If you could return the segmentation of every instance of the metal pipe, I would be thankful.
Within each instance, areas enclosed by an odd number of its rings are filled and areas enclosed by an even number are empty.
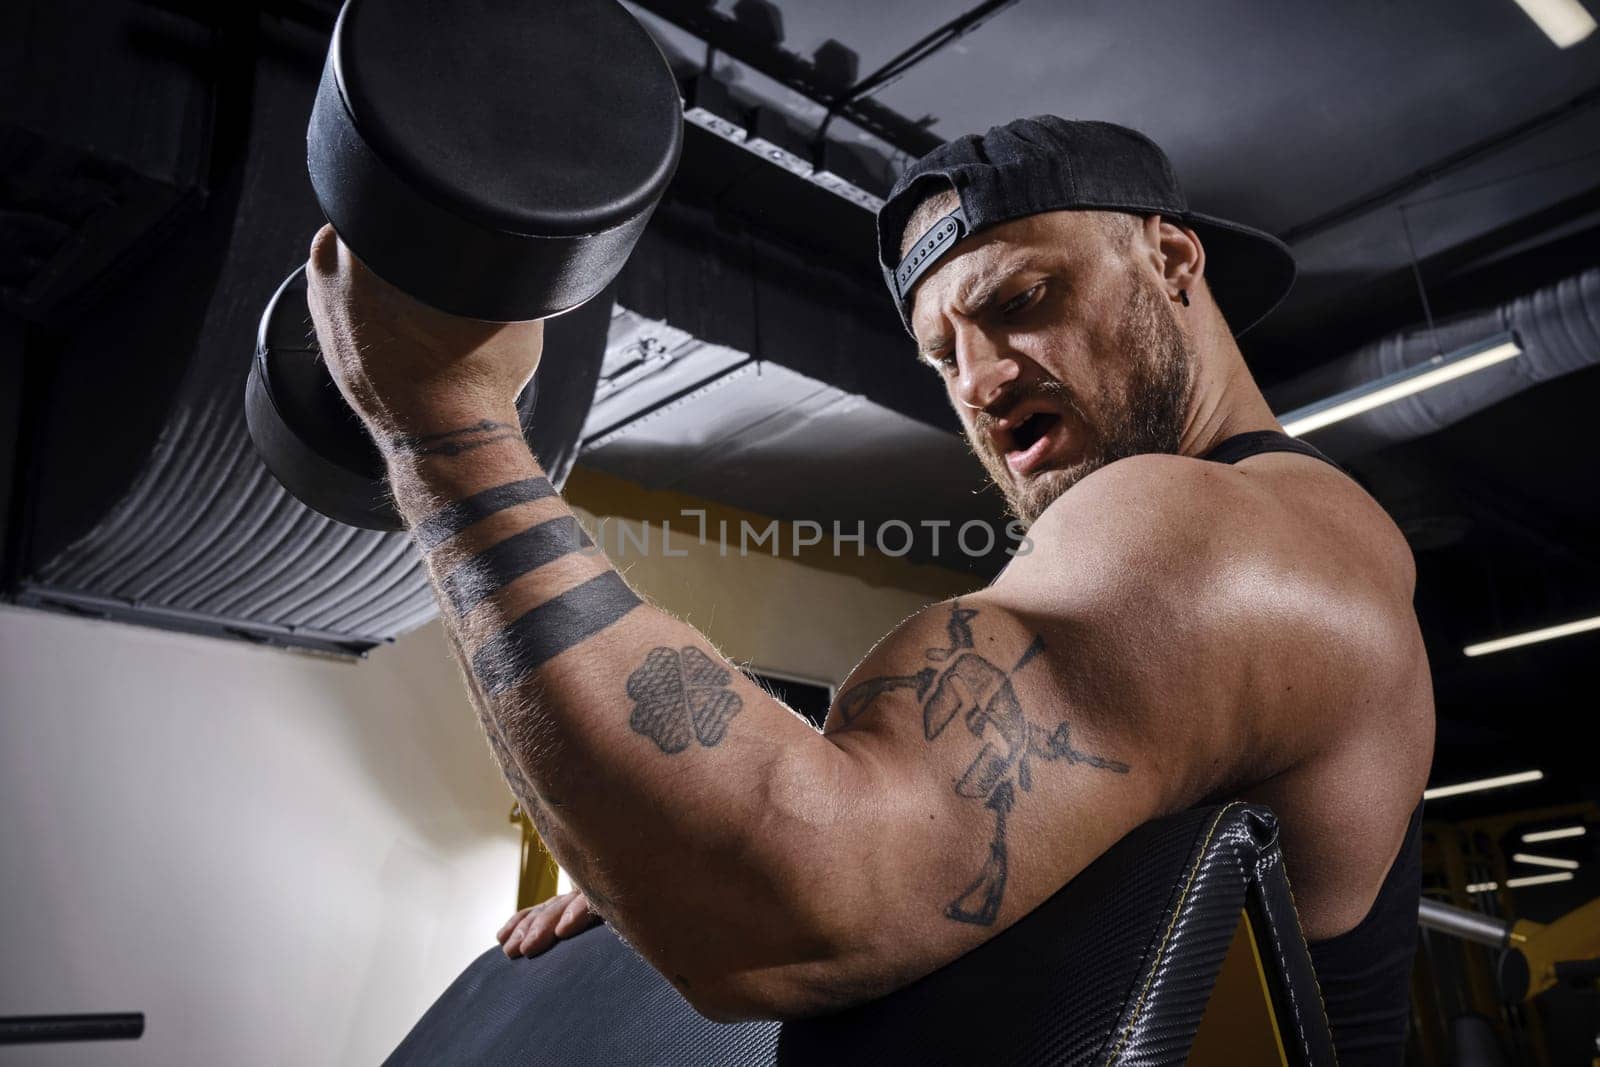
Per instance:
[[[1365,391],[1373,382],[1420,373],[1439,353],[1475,350],[1487,339],[1514,334],[1522,350],[1517,358],[1503,360],[1446,384],[1405,396],[1316,430],[1310,441],[1340,460],[1429,435],[1538,384],[1594,366],[1600,359],[1600,268],[1594,267],[1509,301],[1437,324],[1437,329],[1418,328],[1397,332],[1268,389],[1268,400],[1276,411],[1323,406],[1316,402],[1346,392]]]
[[[1507,944],[1511,928],[1510,922],[1465,909],[1424,898],[1419,903],[1419,921],[1421,925],[1471,942],[1496,948],[1503,948]]]
[[[145,1015],[140,1013],[110,1013],[21,1016],[0,1016],[0,1045],[57,1042],[75,1042],[99,1040],[129,1040],[141,1038],[145,1027]]]

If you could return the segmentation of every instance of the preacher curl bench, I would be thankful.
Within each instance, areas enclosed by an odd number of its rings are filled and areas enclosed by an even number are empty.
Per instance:
[[[1263,807],[1231,802],[1153,821],[1131,833],[1037,909],[987,943],[901,991],[834,1015],[795,1022],[714,1023],[698,1015],[672,986],[607,927],[594,928],[531,959],[509,959],[496,947],[476,959],[431,1007],[387,1061],[390,1065],[663,1064],[1117,1064],[1331,1065],[1337,1062],[1316,979],[1293,905],[1273,814]]]

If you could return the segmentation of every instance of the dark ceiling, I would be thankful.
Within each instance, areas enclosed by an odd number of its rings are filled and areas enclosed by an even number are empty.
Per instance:
[[[1243,342],[1248,359],[1268,389],[1423,318],[1417,275],[1438,317],[1486,308],[1600,262],[1600,35],[1558,50],[1510,0],[1295,4],[1012,1],[869,97],[845,103],[846,90],[940,26],[972,10],[974,0],[640,0],[629,5],[658,38],[685,86],[707,65],[744,106],[782,115],[803,154],[834,102],[828,138],[863,152],[864,183],[880,192],[906,150],[1041,111],[1124,122],[1153,135],[1171,154],[1196,208],[1268,228],[1292,244],[1303,270],[1288,303]],[[17,56],[18,34],[2,45],[4,157],[0,355],[48,352],[194,218],[240,205],[274,205],[294,239],[250,252],[272,267],[225,299],[254,308],[299,256],[316,210],[302,177],[301,118],[336,6],[329,0],[274,0],[254,7],[173,0],[126,5],[75,0],[21,5],[13,16],[48,52]],[[840,452],[803,484],[806,503],[847,518],[900,507],[892,493],[915,494],[923,511],[945,508],[932,485],[901,473],[918,459],[961,466],[949,483],[969,509],[973,469],[947,439],[953,424],[931,379],[916,368],[874,270],[870,213],[692,127],[679,178],[637,267],[623,276],[618,303],[712,345],[773,363],[785,372],[705,395],[740,399],[716,409],[738,453],[719,456],[680,404],[681,442],[659,440],[675,424],[660,417],[629,447],[608,422],[602,446],[638,480],[689,486],[710,496],[728,471],[728,503],[770,514],[787,514],[813,438],[847,442],[863,419],[913,419],[946,435],[884,420],[859,465]],[[1593,368],[1527,390],[1437,433],[1344,459],[1408,531],[1419,562],[1418,606],[1434,663],[1441,720],[1438,779],[1542,766],[1550,777],[1522,798],[1564,800],[1597,783],[1591,747],[1575,742],[1597,713],[1591,667],[1600,634],[1469,660],[1465,642],[1600,613],[1600,468],[1590,426],[1600,399],[1600,371]],[[137,78],[120,84],[86,58],[109,46],[95,34],[108,9],[140,11]],[[70,229],[87,199],[111,195],[120,209],[91,232]],[[827,417],[806,426],[802,413],[768,424],[769,412],[803,396]],[[78,274],[40,270],[52,249],[76,241]],[[250,115],[283,113],[271,143],[249,143]],[[268,179],[258,170],[263,151],[297,162]],[[18,401],[25,385],[13,361],[1,392]],[[57,172],[100,182],[87,191],[51,183]],[[145,359],[158,374],[164,354],[153,345],[118,359]],[[752,427],[786,427],[768,443]]]

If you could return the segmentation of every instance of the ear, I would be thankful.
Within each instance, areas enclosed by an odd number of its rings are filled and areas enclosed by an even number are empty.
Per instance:
[[[1157,216],[1153,216],[1146,220],[1147,227],[1153,227],[1152,244],[1158,253],[1158,267],[1162,273],[1169,298],[1175,301],[1180,299],[1180,291],[1193,295],[1199,290],[1205,267],[1205,251],[1195,231]]]

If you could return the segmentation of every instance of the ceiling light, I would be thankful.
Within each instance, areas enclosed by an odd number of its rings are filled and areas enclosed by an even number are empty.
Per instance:
[[[1512,856],[1514,862],[1537,866],[1542,866],[1565,870],[1576,870],[1579,866],[1579,862],[1570,860],[1523,853],[1517,853]]]
[[[1466,885],[1465,891],[1469,894],[1474,894],[1486,892],[1495,892],[1498,888],[1498,883],[1493,881]]]
[[[1567,48],[1587,38],[1596,28],[1596,22],[1579,0],[1514,0],[1518,5],[1558,48]]]
[[[1279,418],[1286,433],[1295,437],[1467,375],[1520,355],[1522,350],[1513,334],[1501,334],[1479,343],[1447,354],[1438,354],[1423,362],[1400,370],[1285,414]]]
[[[1463,794],[1483,791],[1542,780],[1544,776],[1542,771],[1532,770],[1507,775],[1426,789],[1423,795],[1425,800],[1438,799]]]
[[[1557,873],[1511,878],[1506,881],[1507,888],[1513,888],[1569,881],[1573,880],[1574,876],[1571,871],[1563,871]]]
[[[1466,646],[1463,651],[1469,658],[1585,632],[1600,629],[1600,615],[1589,618],[1552,626]]]
[[[1584,836],[1586,832],[1586,826],[1575,826],[1528,833],[1523,835],[1521,839],[1524,843],[1538,843]]]

